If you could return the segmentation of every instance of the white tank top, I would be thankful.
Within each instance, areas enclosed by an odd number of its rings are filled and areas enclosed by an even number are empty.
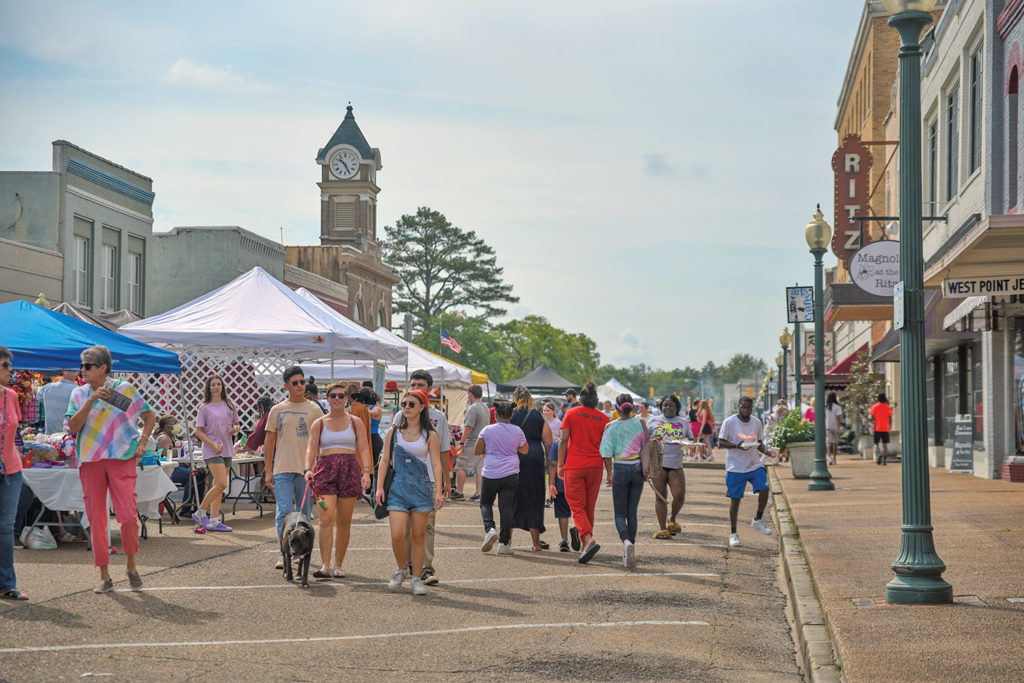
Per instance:
[[[356,448],[356,435],[351,417],[348,428],[338,431],[329,430],[324,422],[320,438],[320,446],[321,450],[335,449],[343,449],[355,452]]]
[[[397,430],[399,440],[396,445],[400,445],[408,452],[427,464],[429,470],[429,450],[425,432],[421,432],[417,440],[413,441],[406,441],[401,430]]]

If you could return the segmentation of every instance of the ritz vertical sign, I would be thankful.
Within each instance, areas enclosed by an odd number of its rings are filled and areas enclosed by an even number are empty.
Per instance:
[[[849,268],[851,257],[861,246],[861,225],[852,218],[857,215],[865,215],[869,212],[871,155],[858,134],[850,134],[844,137],[841,147],[832,155],[832,166],[834,173],[834,222],[835,230],[832,241],[832,252]]]

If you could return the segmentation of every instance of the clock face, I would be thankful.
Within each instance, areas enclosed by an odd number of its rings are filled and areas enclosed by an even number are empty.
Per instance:
[[[357,174],[360,158],[354,151],[347,149],[342,149],[332,155],[329,162],[329,166],[333,175],[338,178],[349,178]]]

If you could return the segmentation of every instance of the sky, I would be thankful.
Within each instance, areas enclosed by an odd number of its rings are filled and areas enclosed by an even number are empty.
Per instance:
[[[30,3],[0,0],[0,170],[51,170],[51,142],[61,138],[154,179],[154,231],[182,225],[238,225],[287,244],[318,244],[320,225],[317,153],[341,122],[348,102],[369,144],[382,150],[377,231],[426,205],[488,241],[520,301],[509,308],[509,316],[542,315],[557,327],[594,338],[603,363],[671,368],[726,362],[736,353],[749,353],[773,364],[785,318],[785,286],[813,284],[813,264],[803,234],[818,202],[831,223],[837,101],[863,6],[860,0],[575,2],[325,2]]]

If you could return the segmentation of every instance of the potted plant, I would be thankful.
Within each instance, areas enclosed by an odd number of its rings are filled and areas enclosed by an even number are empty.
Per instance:
[[[873,419],[869,412],[870,407],[876,402],[878,394],[884,390],[883,380],[873,372],[867,351],[859,353],[851,367],[851,379],[844,396],[847,419],[857,434],[857,447],[863,459],[870,459],[873,446]]]
[[[779,450],[780,455],[784,449],[788,455],[790,461],[793,477],[798,479],[809,478],[814,468],[815,446],[814,424],[804,421],[799,410],[795,409],[788,412],[786,416],[775,425],[768,440],[768,445]]]

